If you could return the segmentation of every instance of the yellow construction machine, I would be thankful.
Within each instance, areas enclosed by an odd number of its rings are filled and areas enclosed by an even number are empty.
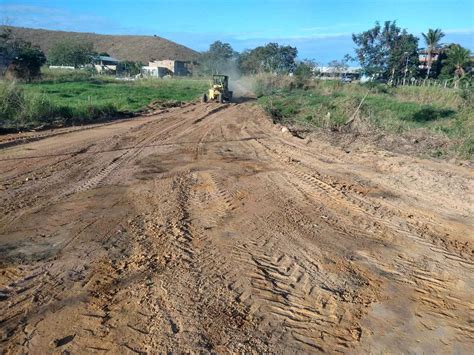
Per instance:
[[[213,75],[212,80],[210,83],[210,87],[207,94],[206,92],[202,97],[202,102],[212,101],[216,101],[220,103],[227,102],[231,102],[233,93],[232,91],[229,91],[228,85],[228,81],[229,77],[226,75]]]

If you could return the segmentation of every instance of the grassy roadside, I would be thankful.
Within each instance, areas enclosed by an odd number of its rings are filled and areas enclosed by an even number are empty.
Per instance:
[[[334,132],[362,131],[369,135],[376,131],[397,136],[417,135],[426,137],[433,142],[439,140],[443,144],[432,144],[433,148],[428,154],[435,156],[452,155],[470,159],[474,158],[474,95],[472,91],[467,91],[430,87],[399,87],[393,88],[381,85],[345,84],[333,81],[313,81],[302,84],[284,77],[279,83],[275,78],[262,78],[257,79],[256,85],[259,104],[278,122],[289,125],[295,125],[310,130],[319,128],[328,129]],[[345,125],[351,118],[355,118],[356,125]],[[366,97],[356,115],[357,108],[365,96]]]
[[[93,77],[84,73],[62,73],[64,74],[45,75],[41,81],[30,83],[12,83],[0,81],[0,129],[26,129],[39,126],[64,125],[73,125],[103,121],[122,117],[139,112],[152,102],[164,103],[175,102],[186,102],[194,100],[204,92],[208,84],[207,80],[187,79],[180,79],[121,81],[106,77]]]

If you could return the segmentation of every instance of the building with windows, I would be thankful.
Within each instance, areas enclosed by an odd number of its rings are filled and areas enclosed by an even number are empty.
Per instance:
[[[150,61],[148,66],[143,67],[145,71],[149,73],[153,73],[153,76],[157,76],[162,77],[166,75],[175,76],[185,76],[191,73],[190,67],[191,63],[183,61],[167,59],[168,60],[160,60]],[[153,68],[157,68],[157,70],[153,70]]]

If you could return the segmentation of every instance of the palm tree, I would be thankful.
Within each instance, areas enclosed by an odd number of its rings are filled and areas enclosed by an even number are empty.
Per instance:
[[[450,47],[447,53],[447,57],[444,63],[451,67],[455,68],[454,73],[455,87],[457,87],[460,79],[464,76],[465,72],[464,67],[466,64],[470,62],[470,50],[467,49],[457,44],[450,46]]]
[[[422,35],[426,44],[427,58],[427,73],[426,78],[428,78],[430,74],[434,54],[437,49],[440,48],[440,41],[445,35],[441,29],[429,29],[427,33],[422,33]]]

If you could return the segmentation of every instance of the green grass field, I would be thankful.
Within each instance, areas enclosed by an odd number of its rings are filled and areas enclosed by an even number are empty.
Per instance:
[[[472,91],[447,89],[431,87],[400,87],[394,88],[378,85],[345,84],[335,81],[313,81],[300,88],[288,82],[284,85],[266,84],[257,84],[259,97],[258,102],[273,116],[274,120],[287,124],[295,124],[309,128],[329,128],[333,130],[339,130],[352,116],[363,98],[367,94],[359,112],[359,116],[368,129],[372,128],[395,134],[407,134],[414,130],[425,131],[428,135],[445,137],[453,142],[453,146],[459,156],[470,158],[474,157],[474,116],[473,95]],[[433,154],[443,155],[442,151]]]
[[[154,100],[171,101],[190,101],[202,94],[205,90],[207,83],[197,80],[182,79],[152,80],[150,79],[131,82],[104,80],[94,80],[77,82],[26,84],[22,85],[26,93],[30,95],[43,95],[54,103],[59,106],[80,107],[87,105],[112,105],[119,111],[138,111]]]
[[[206,89],[209,81],[202,79],[147,79],[132,81],[121,81],[106,77],[93,77],[79,73],[64,73],[60,75],[45,75],[42,81],[31,83],[16,83],[0,82],[0,127],[6,129],[24,129],[42,125],[63,124],[68,125],[89,123],[118,118],[141,111],[152,102],[189,102],[199,97]]]

